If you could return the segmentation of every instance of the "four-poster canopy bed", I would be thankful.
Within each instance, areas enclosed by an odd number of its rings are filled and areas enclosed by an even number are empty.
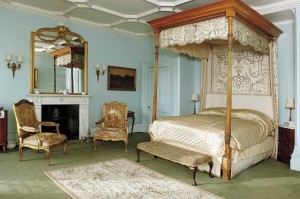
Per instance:
[[[225,116],[222,138],[224,143],[224,151],[214,157],[219,160],[220,167],[219,172],[215,170],[215,175],[220,176],[227,181],[236,174],[270,155],[270,151],[264,150],[264,155],[260,155],[259,160],[249,160],[239,164],[245,164],[244,168],[237,168],[232,173],[232,156],[238,149],[233,151],[231,145],[233,141],[232,130],[236,116],[244,115],[250,116],[256,120],[263,120],[269,116],[274,120],[265,119],[264,124],[271,128],[272,133],[267,132],[267,136],[273,137],[269,142],[265,136],[262,142],[272,143],[271,153],[276,153],[276,148],[272,149],[276,142],[276,126],[278,119],[277,107],[278,103],[277,75],[276,62],[277,57],[276,40],[282,31],[250,7],[240,0],[222,0],[217,2],[147,22],[153,27],[155,38],[155,49],[154,84],[152,123],[150,127],[150,133],[152,140],[172,141],[177,144],[192,143],[183,135],[173,133],[179,130],[170,130],[165,138],[159,127],[165,125],[156,116],[157,102],[158,66],[159,48],[167,48],[177,53],[184,53],[202,60],[201,110],[208,112],[214,112],[214,119],[219,115]],[[259,154],[253,151],[253,147],[248,147],[244,154]],[[247,108],[246,113],[242,113],[238,110],[233,112],[233,108]],[[227,107],[223,109],[203,109],[220,106]],[[214,158],[213,152],[204,150],[200,152],[210,154]],[[253,109],[265,113],[266,115],[247,109]],[[266,148],[263,144],[255,142],[261,148]],[[167,126],[172,124],[172,120],[168,122]],[[246,118],[242,117],[238,124]],[[204,140],[209,135],[205,133]],[[171,137],[172,132],[176,137]],[[256,119],[262,115],[262,119]],[[195,150],[200,149],[198,145]],[[180,139],[185,139],[182,143]]]

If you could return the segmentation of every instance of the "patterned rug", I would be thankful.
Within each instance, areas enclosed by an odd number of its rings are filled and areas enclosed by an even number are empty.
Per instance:
[[[177,198],[183,199],[181,198],[214,199],[222,198],[220,197],[208,192],[163,175],[136,163],[125,159],[119,159],[115,160],[80,166],[49,171],[45,172],[52,180],[73,198],[86,198],[100,199],[104,198],[117,199],[137,199],[135,198],[144,199],[151,199],[149,198],[161,199],[168,198],[173,199]]]

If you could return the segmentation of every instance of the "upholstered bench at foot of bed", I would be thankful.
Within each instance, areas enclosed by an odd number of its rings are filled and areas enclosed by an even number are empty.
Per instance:
[[[202,164],[203,163],[208,162],[210,167],[209,173],[209,177],[214,177],[211,173],[212,168],[213,164],[211,160],[210,156],[204,154],[174,146],[163,142],[157,141],[151,141],[149,142],[139,143],[136,150],[137,152],[138,157],[137,162],[141,161],[140,160],[140,151],[143,151],[151,154],[155,156],[156,157],[160,157],[167,160],[181,164],[187,166],[191,169],[193,177],[193,181],[192,185],[196,186],[197,184],[195,178],[196,172],[198,169],[198,165]]]

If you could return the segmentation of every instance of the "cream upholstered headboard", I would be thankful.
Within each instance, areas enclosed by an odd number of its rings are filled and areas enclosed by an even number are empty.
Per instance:
[[[235,45],[233,52],[232,87],[233,91],[232,98],[232,108],[239,109],[237,108],[253,109],[264,113],[275,120],[274,114],[273,101],[271,93],[270,79],[269,78],[271,73],[269,67],[269,57],[255,52],[248,47],[241,45]],[[207,64],[206,78],[207,78],[205,85],[206,89],[205,100],[204,98],[203,108],[216,107],[226,107],[227,67],[227,46],[221,45],[219,46],[214,46],[211,51],[209,56],[210,58]]]
[[[250,109],[256,110],[264,113],[270,117],[270,118],[274,119],[273,104],[272,96],[268,96],[250,95],[234,95],[233,93],[232,98],[232,108],[236,108],[237,109],[241,108]],[[226,107],[226,94],[225,94],[206,93],[206,97],[204,105],[204,108],[217,107]]]

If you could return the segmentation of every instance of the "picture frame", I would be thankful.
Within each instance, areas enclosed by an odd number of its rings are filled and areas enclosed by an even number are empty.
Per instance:
[[[119,67],[115,66],[108,66],[108,76],[107,81],[108,81],[107,85],[107,89],[109,90],[128,91],[136,91],[136,69],[132,68]]]
[[[34,69],[34,88],[38,88],[38,69]]]

